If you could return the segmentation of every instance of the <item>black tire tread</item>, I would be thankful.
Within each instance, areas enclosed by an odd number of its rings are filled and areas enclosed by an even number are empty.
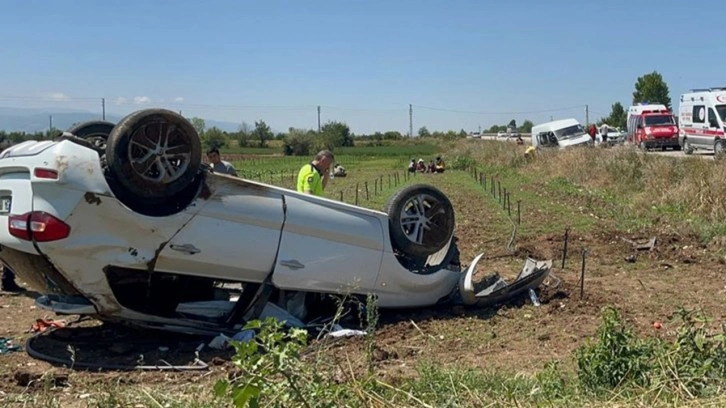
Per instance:
[[[455,224],[455,218],[453,206],[447,196],[438,189],[430,185],[424,184],[414,184],[400,190],[395,193],[391,196],[386,204],[384,212],[388,213],[390,237],[394,248],[411,257],[424,257],[435,253],[442,249],[453,237]],[[410,195],[424,193],[432,196],[438,199],[444,206],[446,212],[450,218],[448,230],[444,241],[438,245],[432,247],[430,246],[420,245],[410,241],[405,235],[400,227],[399,216],[401,210],[400,206],[407,201]]]
[[[201,139],[190,122],[175,112],[164,109],[147,109],[132,113],[121,120],[113,129],[108,139],[106,150],[106,158],[110,174],[115,178],[119,185],[131,195],[141,199],[158,199],[171,198],[185,190],[198,174],[201,164],[201,156],[202,150]],[[136,180],[134,174],[130,174],[126,157],[128,144],[135,127],[146,121],[161,116],[167,121],[180,127],[184,133],[191,135],[191,162],[185,173],[178,179],[166,185],[156,185],[149,182]]]
[[[68,129],[67,132],[84,139],[90,135],[94,135],[98,134],[103,135],[106,140],[115,126],[115,124],[111,122],[100,120],[96,121],[88,121],[77,124]]]

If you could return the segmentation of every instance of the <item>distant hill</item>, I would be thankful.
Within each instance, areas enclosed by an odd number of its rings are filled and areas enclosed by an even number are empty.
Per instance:
[[[11,131],[19,131],[30,133],[49,130],[50,122],[50,117],[52,114],[52,126],[58,129],[64,130],[76,123],[93,120],[102,120],[102,114],[80,110],[47,108],[22,108],[0,107],[0,130]],[[241,127],[239,123],[220,121],[205,118],[206,127],[209,128],[215,126],[227,132],[235,132]],[[121,120],[123,116],[109,113],[106,113],[106,120],[116,123]]]

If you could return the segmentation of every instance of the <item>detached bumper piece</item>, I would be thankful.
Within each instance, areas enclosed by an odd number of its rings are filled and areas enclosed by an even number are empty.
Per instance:
[[[531,258],[527,259],[522,270],[518,275],[513,283],[509,284],[497,274],[489,277],[480,282],[475,285],[472,280],[473,275],[477,264],[483,255],[481,254],[474,259],[464,275],[463,275],[459,285],[459,290],[463,304],[473,306],[488,306],[498,304],[527,292],[540,286],[550,273],[552,266],[552,261],[537,261]]]

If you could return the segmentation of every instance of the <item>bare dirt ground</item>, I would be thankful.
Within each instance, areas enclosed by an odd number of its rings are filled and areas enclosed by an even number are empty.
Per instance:
[[[497,271],[510,282],[522,267],[526,256],[555,260],[554,275],[562,281],[558,288],[544,288],[540,294],[541,307],[534,307],[527,297],[495,309],[438,308],[383,313],[375,337],[374,360],[378,374],[391,381],[414,374],[416,365],[424,361],[437,364],[531,372],[541,368],[548,360],[561,359],[564,364],[571,364],[570,353],[596,332],[602,307],[614,304],[640,333],[656,333],[653,321],[663,322],[659,333],[669,330],[668,318],[677,307],[701,308],[719,324],[725,318],[721,299],[726,288],[725,261],[697,244],[695,238],[664,231],[642,231],[637,235],[624,235],[604,225],[588,233],[571,231],[569,259],[565,268],[561,269],[562,235],[558,233],[521,237],[516,240],[516,251],[510,255],[504,247],[509,236],[501,224],[508,223],[491,199],[463,189],[449,194],[457,213],[462,263],[466,266],[477,253],[484,252],[488,258],[479,263],[479,276]],[[47,400],[59,402],[61,406],[82,406],[112,388],[121,392],[150,388],[174,395],[182,393],[211,394],[212,383],[234,369],[228,352],[210,352],[206,348],[198,356],[210,365],[210,370],[185,372],[92,372],[68,369],[35,359],[23,351],[0,355],[0,401],[21,405],[24,397],[42,405]],[[188,364],[194,360],[194,350],[202,341],[174,336],[158,337],[130,332],[120,328],[100,329],[92,322],[51,341],[38,342],[39,349],[65,359],[74,354],[79,361],[127,364],[138,362],[142,354],[146,363],[157,363],[161,358],[172,364]],[[0,293],[2,320],[0,335],[21,345],[31,334],[27,332],[36,318],[63,318],[52,316],[34,306],[32,295]],[[355,367],[365,365],[361,338],[336,340],[330,349],[334,356]],[[636,251],[620,237],[648,239],[652,236],[658,239],[654,251]],[[588,248],[584,296],[580,299],[581,248]],[[531,226],[547,216],[532,209],[522,215]],[[168,353],[159,352],[158,346],[170,347]]]

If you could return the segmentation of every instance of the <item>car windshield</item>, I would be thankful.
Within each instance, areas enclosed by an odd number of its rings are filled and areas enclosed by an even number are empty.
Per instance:
[[[726,122],[726,105],[719,105],[715,107],[717,108],[716,109],[722,121],[722,122]]]
[[[672,115],[653,115],[649,116],[644,116],[645,126],[673,125],[676,124],[675,123]]]
[[[586,134],[585,130],[580,124],[575,125],[560,129],[553,131],[559,140],[569,139],[578,137],[582,135]]]

